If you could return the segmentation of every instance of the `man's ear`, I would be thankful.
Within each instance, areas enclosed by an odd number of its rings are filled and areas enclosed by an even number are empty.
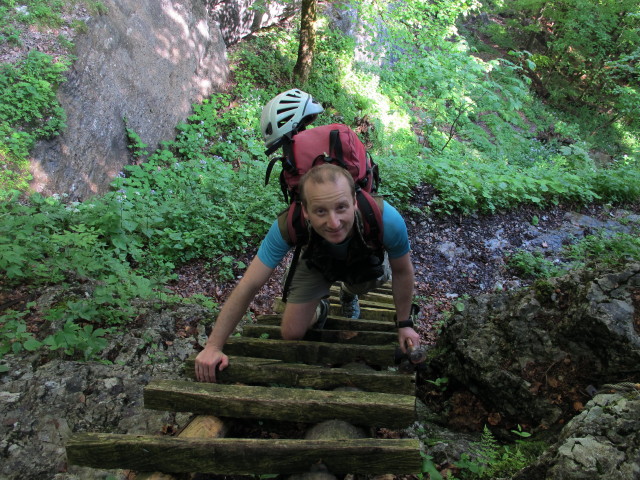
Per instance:
[[[355,208],[356,210],[360,209],[358,207],[357,197],[354,193],[353,199]]]
[[[308,220],[309,218],[307,210],[304,204],[302,203],[301,202],[301,207],[302,215],[304,220]]]

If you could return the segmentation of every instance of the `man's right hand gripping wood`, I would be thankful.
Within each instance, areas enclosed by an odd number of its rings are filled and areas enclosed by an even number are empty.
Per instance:
[[[229,358],[219,348],[212,346],[206,346],[197,356],[195,360],[195,372],[197,380],[203,382],[216,382],[217,380],[216,375],[217,371],[222,371],[229,365]]]

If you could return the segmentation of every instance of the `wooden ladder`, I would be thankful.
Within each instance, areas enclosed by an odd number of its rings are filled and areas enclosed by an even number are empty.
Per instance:
[[[245,326],[241,337],[231,337],[225,347],[231,365],[218,374],[219,384],[208,384],[192,381],[153,380],[144,389],[145,408],[199,414],[177,437],[90,433],[74,434],[65,445],[69,464],[106,469],[128,469],[140,472],[201,473],[232,475],[292,474],[308,472],[312,466],[321,463],[333,474],[410,474],[421,473],[420,443],[415,439],[347,438],[314,440],[292,439],[225,438],[226,426],[235,419],[256,419],[314,424],[332,420],[340,420],[356,426],[403,429],[415,421],[415,373],[398,373],[394,367],[397,335],[393,320],[394,309],[390,292],[385,288],[360,298],[362,320],[341,318],[337,290],[332,288],[330,313],[323,330],[310,330],[302,341],[285,341],[280,338],[280,314],[259,316],[257,325]],[[186,361],[186,372],[193,378],[195,355]],[[284,306],[276,300],[275,311],[280,313]]]

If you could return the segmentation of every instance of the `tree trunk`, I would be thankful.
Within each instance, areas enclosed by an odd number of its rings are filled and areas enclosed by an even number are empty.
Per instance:
[[[301,9],[301,23],[298,55],[297,62],[293,70],[294,80],[300,85],[306,84],[312,68],[316,39],[316,20],[317,0],[302,0]]]

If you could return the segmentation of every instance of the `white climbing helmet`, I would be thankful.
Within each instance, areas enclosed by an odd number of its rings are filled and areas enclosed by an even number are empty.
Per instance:
[[[268,102],[262,110],[261,121],[261,129],[265,143],[267,148],[274,146],[283,136],[292,132],[296,132],[302,129],[314,121],[318,114],[324,111],[323,107],[310,95],[298,89],[292,89],[278,95]]]

